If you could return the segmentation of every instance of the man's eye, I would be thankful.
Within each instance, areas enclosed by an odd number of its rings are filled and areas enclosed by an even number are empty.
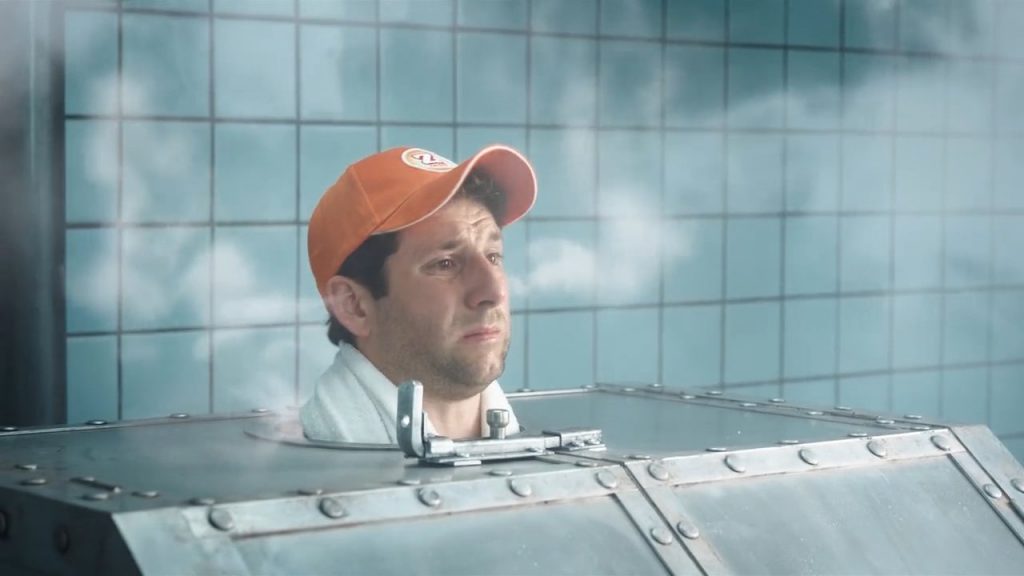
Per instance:
[[[488,256],[488,260],[493,264],[501,264],[503,261],[503,254],[499,253],[493,253]]]
[[[439,270],[450,270],[455,268],[455,261],[450,258],[445,258],[436,262],[435,265]]]

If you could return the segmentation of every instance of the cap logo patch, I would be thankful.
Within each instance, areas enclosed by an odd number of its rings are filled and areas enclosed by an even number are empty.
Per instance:
[[[404,163],[414,168],[434,172],[446,172],[456,167],[456,164],[444,157],[429,151],[418,148],[410,148],[402,153],[401,158]]]

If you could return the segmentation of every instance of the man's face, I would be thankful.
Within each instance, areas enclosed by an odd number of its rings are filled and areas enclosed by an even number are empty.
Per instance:
[[[457,400],[468,398],[478,393],[503,372],[510,336],[507,284],[503,266],[501,232],[490,212],[478,202],[458,197],[425,220],[400,232],[397,251],[387,259],[385,266],[388,289],[387,296],[375,301],[369,335],[360,341],[360,347],[381,371],[396,383],[406,379],[416,379],[424,383],[427,393],[440,399]]]

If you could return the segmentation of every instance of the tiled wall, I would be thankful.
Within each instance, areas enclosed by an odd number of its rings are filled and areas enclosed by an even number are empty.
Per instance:
[[[593,382],[662,382],[669,386],[725,387],[747,395],[988,423],[1020,457],[1024,452],[1024,44],[1024,1],[998,0],[99,0],[71,2],[65,15],[68,413],[71,421],[227,410],[301,401],[333,354],[305,257],[305,224],[317,198],[349,162],[382,148],[415,144],[461,160],[483,145],[498,140],[528,152],[538,171],[541,195],[529,219],[506,229],[507,262],[513,290],[514,340],[503,382],[507,389],[576,386]]]

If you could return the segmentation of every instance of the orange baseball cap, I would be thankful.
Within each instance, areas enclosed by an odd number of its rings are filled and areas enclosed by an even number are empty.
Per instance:
[[[486,172],[506,194],[506,210],[498,225],[504,226],[517,220],[527,213],[536,199],[536,176],[527,159],[512,148],[500,145],[492,145],[484,148],[462,163],[457,164],[435,153],[419,148],[404,147],[390,149],[364,158],[349,166],[336,182],[326,190],[314,210],[309,223],[307,240],[310,265],[320,294],[325,295],[327,281],[336,274],[343,262],[371,235],[394,232],[416,224],[436,212],[456,193],[469,173],[475,169]]]

